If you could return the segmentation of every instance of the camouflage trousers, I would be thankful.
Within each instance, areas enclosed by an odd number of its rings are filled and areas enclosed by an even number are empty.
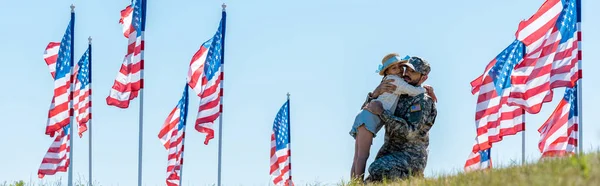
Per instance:
[[[384,178],[390,180],[401,179],[405,179],[411,176],[419,177],[423,177],[424,170],[427,161],[425,157],[418,157],[412,156],[407,153],[398,152],[398,153],[391,154],[376,158],[374,162],[370,165],[368,170],[370,175],[366,179],[365,181],[370,182],[381,182]]]

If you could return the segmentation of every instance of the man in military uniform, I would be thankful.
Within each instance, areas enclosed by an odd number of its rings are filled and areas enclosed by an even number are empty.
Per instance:
[[[391,179],[404,179],[413,176],[423,177],[423,173],[426,166],[428,154],[429,137],[428,133],[435,121],[437,113],[434,101],[428,94],[424,93],[413,97],[406,95],[401,95],[396,108],[394,112],[387,111],[383,110],[380,102],[370,100],[374,99],[382,93],[393,88],[383,83],[370,93],[367,100],[366,109],[380,117],[385,126],[385,141],[378,153],[373,163],[370,165],[368,170],[370,174],[365,181],[374,182],[382,181],[384,178]],[[418,57],[413,57],[405,64],[406,68],[403,77],[405,81],[414,86],[420,86],[427,78],[430,71],[429,63]]]

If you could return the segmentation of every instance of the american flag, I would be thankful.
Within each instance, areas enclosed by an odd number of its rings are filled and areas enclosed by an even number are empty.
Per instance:
[[[515,134],[524,129],[524,122],[521,118],[525,111],[533,114],[538,113],[541,108],[542,103],[552,101],[552,89],[560,87],[573,87],[575,83],[582,76],[578,64],[580,59],[579,42],[579,29],[578,6],[575,0],[547,0],[533,16],[528,20],[521,22],[516,35],[517,39],[488,65],[484,74],[471,82],[473,94],[478,94],[476,119],[477,131],[477,143],[474,152],[491,148],[491,144],[502,140],[503,136]]]
[[[270,165],[270,173],[272,180],[275,185],[288,185],[292,184],[291,167],[290,133],[289,106],[289,99],[280,109],[277,114],[274,121],[273,126],[271,138]]]
[[[38,170],[38,177],[42,178],[46,175],[53,175],[59,172],[66,172],[69,166],[70,162],[69,154],[70,150],[70,141],[69,129],[70,125],[68,125],[63,127],[57,131],[60,135],[55,136],[55,140],[50,146],[45,155]]]
[[[565,155],[574,154],[577,147],[578,133],[578,123],[579,119],[577,99],[577,85],[573,88],[566,88],[564,96],[552,114],[548,119],[538,130],[541,136],[538,146],[543,158],[544,157],[559,156]]]
[[[223,75],[223,42],[224,32],[221,31],[224,27],[225,19],[225,12],[223,12],[223,16],[220,22],[218,29],[212,38],[204,42],[198,51],[194,55],[190,63],[187,80],[189,85],[196,93],[200,97],[200,101],[198,113],[195,125],[195,129],[199,132],[206,134],[204,145],[208,144],[209,140],[214,139],[214,132],[213,125],[215,121],[222,113],[222,99],[223,91],[222,87]]]
[[[130,101],[137,97],[139,92],[143,87],[143,76],[144,58],[143,60],[144,44],[145,18],[145,0],[132,0],[131,4],[121,11],[121,18],[119,22],[123,27],[123,33],[126,38],[128,38],[128,45],[126,54],[119,72],[117,75],[111,90],[106,100],[107,104],[121,108],[128,108]]]
[[[177,105],[171,112],[168,116],[163,126],[158,135],[158,137],[163,145],[168,151],[168,158],[167,175],[166,184],[169,186],[176,186],[180,184],[181,174],[180,174],[183,163],[184,140],[185,136],[185,130],[188,107],[188,85],[186,84],[183,94]]]
[[[471,152],[471,153],[465,164],[464,168],[466,172],[468,172],[478,170],[491,169],[492,167],[491,152],[491,148],[484,150],[475,152]]]
[[[478,95],[475,118],[477,130],[476,144],[473,149],[473,153],[490,148],[494,142],[501,141],[504,136],[513,135],[524,130],[524,117],[525,111],[517,106],[507,106],[507,102],[511,87],[512,87],[510,77],[513,68],[523,56],[523,46],[520,41],[516,40],[505,49],[488,64],[484,73],[479,77],[471,82],[472,88],[472,93]]]
[[[60,46],[60,42],[50,42],[47,46],[45,51],[44,52],[43,56],[46,63],[48,65],[51,76],[54,80],[55,76],[56,70],[56,63]]]
[[[519,106],[526,109],[527,112],[534,114],[538,113],[541,109],[543,103],[552,101],[552,89],[559,87],[573,87],[578,79],[581,78],[580,71],[578,64],[580,59],[580,50],[579,46],[580,38],[580,16],[578,16],[579,8],[577,0],[547,0],[531,18],[520,23],[516,36],[519,41],[524,42],[526,53],[524,59],[515,68],[513,74],[513,87],[509,96],[508,104],[512,106]]]
[[[70,118],[71,114],[70,111],[71,92],[72,72],[71,72],[73,64],[72,59],[72,44],[73,19],[71,19],[60,43],[56,42],[50,42],[47,47],[44,53],[44,58],[50,70],[50,72],[54,80],[54,93],[49,110],[46,130],[45,134],[52,137],[62,128],[70,124]]]
[[[75,117],[79,127],[78,132],[79,136],[82,137],[82,134],[88,129],[86,124],[91,117],[91,91],[91,61],[90,57],[91,49],[91,45],[90,45],[78,62],[75,68],[75,81],[74,100],[74,105]]]

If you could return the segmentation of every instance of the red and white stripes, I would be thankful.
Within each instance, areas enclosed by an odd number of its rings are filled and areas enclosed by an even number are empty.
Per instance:
[[[38,177],[42,178],[46,175],[53,175],[59,172],[66,172],[69,166],[70,162],[69,154],[70,150],[70,146],[69,145],[70,141],[70,137],[68,131],[68,126],[60,130],[60,134],[56,136],[54,142],[50,146],[48,150],[43,159],[38,171]]]
[[[207,61],[208,55],[210,48],[216,46],[210,46],[210,40],[203,44],[199,50],[195,53],[190,63],[190,67],[188,73],[188,84],[200,98],[199,108],[195,127],[197,131],[206,134],[204,144],[208,144],[209,140],[214,139],[214,131],[213,126],[215,121],[220,115],[222,111],[222,96],[223,64],[220,64],[216,72],[213,73],[216,75],[209,79],[205,73],[205,69],[207,65],[214,65],[209,61]],[[221,63],[219,60],[215,63]],[[214,55],[220,55],[219,53]]]
[[[52,77],[54,79],[56,71],[56,63],[60,46],[60,42],[50,42],[47,46],[44,52],[43,57],[47,64]]]
[[[123,27],[123,31],[124,35],[128,40],[127,54],[125,56],[121,67],[116,77],[113,85],[108,97],[106,99],[107,104],[121,108],[128,108],[130,101],[137,97],[139,92],[143,87],[143,69],[144,59],[141,57],[144,49],[143,30],[140,34],[132,25],[133,9],[130,5],[128,7],[121,11],[121,18],[119,22]]]
[[[576,100],[577,95],[573,95],[573,92],[567,92],[565,98],[563,98],[547,121],[538,129],[540,136],[540,140],[538,144],[538,148],[542,154],[542,158],[546,157],[570,155],[575,153],[578,145],[578,129],[579,117],[577,113]]]
[[[275,134],[271,134],[271,150],[270,155],[271,153],[270,164],[270,174],[275,185],[283,185],[288,186],[291,179],[291,172],[290,151],[289,147],[279,150],[278,151],[276,147],[276,143]]]
[[[498,97],[492,78],[485,73],[487,76],[481,76],[472,82],[473,88],[473,92],[478,95],[477,101],[475,118],[477,129],[477,145],[475,145],[473,151],[476,152],[483,149],[491,148],[493,142],[501,141],[504,136],[513,135],[524,130],[525,125],[523,117],[525,111],[515,106],[509,106],[506,104],[508,99],[509,91],[503,91],[502,95]],[[495,63],[494,59],[491,64]]]
[[[185,137],[185,130],[178,130],[176,129],[172,131],[172,136],[173,136],[168,144],[168,156],[167,177],[166,182],[168,186],[178,186],[181,178],[181,169],[183,162],[183,156],[184,146],[183,141]]]
[[[91,118],[91,96],[92,92],[90,83],[84,86],[79,80],[78,78],[75,78],[75,87],[73,95],[74,102],[73,107],[75,114],[75,120],[78,125],[78,133],[79,137],[82,137],[83,133],[87,131],[87,123]],[[76,64],[75,72],[78,72],[80,67]],[[78,77],[78,73],[73,76]]]
[[[169,186],[179,186],[181,179],[181,173],[183,162],[183,157],[185,133],[186,121],[187,120],[188,88],[187,84],[186,84],[183,96],[176,107],[172,110],[164,122],[163,126],[159,132],[158,137],[162,144],[168,152],[168,158],[167,175],[166,184]]]
[[[54,83],[54,91],[53,96],[50,107],[48,113],[48,117],[46,129],[45,134],[54,137],[55,133],[65,126],[70,123],[70,117],[72,114],[69,106],[71,99],[71,83],[73,79],[73,75],[67,75],[53,81]],[[60,44],[60,42],[50,42],[44,52],[44,59],[50,70],[51,75],[54,80],[56,73],[56,61],[57,61]]]
[[[526,46],[526,50],[527,54],[522,62],[515,67],[512,79],[513,87],[507,103],[512,106],[519,106],[525,108],[528,113],[535,114],[540,112],[543,103],[552,101],[552,89],[559,87],[573,87],[575,83],[580,77],[580,70],[577,65],[579,52],[578,48],[580,30],[578,25],[576,35],[561,43],[561,40],[569,36],[563,36],[558,28],[557,21],[564,8],[561,0],[547,0],[534,16],[528,20],[522,22],[519,26],[519,30],[516,35]]]

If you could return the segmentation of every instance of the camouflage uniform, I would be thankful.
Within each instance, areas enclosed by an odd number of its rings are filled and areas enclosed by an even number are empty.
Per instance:
[[[385,141],[378,153],[373,163],[370,165],[368,170],[370,174],[365,181],[373,182],[382,181],[385,176],[388,179],[404,179],[410,176],[417,176],[422,177],[427,163],[429,139],[429,131],[434,123],[437,115],[437,111],[434,102],[428,94],[424,93],[413,97],[406,95],[401,95],[394,113],[387,111],[383,112],[380,117],[385,126]],[[417,68],[417,72],[429,72],[429,65],[424,71],[424,63],[412,63]],[[370,93],[367,98],[367,102],[372,99]]]

